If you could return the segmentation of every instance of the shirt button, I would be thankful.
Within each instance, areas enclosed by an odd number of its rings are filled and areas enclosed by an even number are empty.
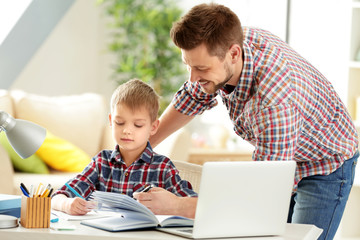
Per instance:
[[[129,174],[127,171],[125,174],[126,178]]]

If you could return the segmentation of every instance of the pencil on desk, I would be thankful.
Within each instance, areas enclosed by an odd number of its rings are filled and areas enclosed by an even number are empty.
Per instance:
[[[45,188],[45,187],[43,184],[40,188],[39,192],[37,196],[37,197],[41,197],[42,194]]]
[[[33,185],[32,184],[30,185],[29,196],[32,197],[33,197]]]
[[[25,189],[20,185],[20,188],[23,193],[26,197],[29,197],[29,195]]]
[[[39,196],[39,192],[40,192],[43,186],[43,185],[41,182],[38,186],[36,191],[34,197],[38,197]]]
[[[20,183],[20,186],[25,190],[28,195],[29,195],[29,191],[23,183]]]
[[[47,197],[49,192],[51,188],[51,184],[48,184],[41,195],[41,197]]]
[[[42,193],[41,197],[47,197],[49,192],[49,189],[44,189],[46,190]]]
[[[48,198],[49,196],[50,198],[53,191],[53,188],[51,188],[48,194]]]

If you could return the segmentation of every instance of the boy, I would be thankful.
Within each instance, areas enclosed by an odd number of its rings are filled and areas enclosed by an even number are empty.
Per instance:
[[[152,185],[163,188],[173,193],[178,196],[185,196],[194,197],[198,195],[193,191],[190,183],[181,179],[173,163],[167,157],[154,153],[148,141],[149,137],[157,132],[159,121],[157,118],[159,107],[159,97],[156,93],[150,86],[138,79],[133,79],[121,85],[114,91],[111,101],[111,112],[109,115],[109,120],[112,131],[112,135],[117,144],[114,150],[104,150],[94,157],[89,165],[79,174],[74,178],[67,182],[76,192],[80,194],[83,198],[78,197],[65,185],[60,189],[55,192],[52,198],[52,208],[73,215],[83,215],[90,211],[94,207],[94,203],[85,200],[96,190],[100,191],[115,192],[126,194],[132,197],[134,192],[143,191],[147,186]]]

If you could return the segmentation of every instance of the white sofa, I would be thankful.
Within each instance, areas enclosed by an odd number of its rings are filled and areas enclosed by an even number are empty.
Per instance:
[[[107,121],[107,105],[102,96],[92,93],[87,93],[78,95],[50,97],[26,93],[18,90],[14,91],[0,90],[0,109],[8,113],[15,118],[28,120],[38,124],[46,128],[48,132],[73,144],[91,157],[97,153],[102,149],[112,149],[115,145],[111,138],[111,133]],[[2,167],[0,171],[0,193],[17,194],[21,193],[19,187],[20,183],[23,182],[28,185],[42,183],[50,183],[56,188],[62,185],[68,179],[77,173],[71,172],[66,172],[50,169],[50,174],[35,174],[19,172],[14,171],[9,156],[0,144],[0,159]]]
[[[86,93],[77,95],[61,96],[44,96],[27,93],[23,91],[17,90],[9,91],[0,89],[0,109],[10,114],[15,118],[28,120],[38,124],[44,127],[53,134],[69,142],[80,149],[88,155],[89,159],[98,153],[101,149],[111,149],[115,146],[108,123],[108,106],[101,95],[93,93]],[[10,157],[0,143],[0,193],[9,194],[22,194],[19,188],[21,181],[27,185],[43,183],[49,183],[55,188],[61,187],[65,182],[76,174],[76,172],[65,172],[50,168],[50,174],[38,174],[14,171]],[[190,134],[185,130],[181,130],[174,134],[156,148],[154,149],[159,153],[163,154],[174,160],[186,161],[188,157],[188,153],[191,140]],[[198,166],[181,164],[181,175],[187,179],[193,181],[196,188],[198,187],[199,177],[201,170]]]

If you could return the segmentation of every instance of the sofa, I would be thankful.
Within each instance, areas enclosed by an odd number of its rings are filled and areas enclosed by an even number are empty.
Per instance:
[[[5,141],[5,132],[0,132],[0,193],[7,194],[21,194],[20,183],[27,185],[50,184],[56,189],[62,186],[66,181],[74,176],[84,168],[93,156],[103,149],[114,149],[115,143],[112,138],[108,122],[108,104],[101,95],[94,93],[85,93],[76,95],[54,96],[37,95],[18,90],[8,90],[0,89],[0,110],[5,111],[15,118],[27,120],[38,124],[47,129],[47,135],[42,147],[29,159],[21,159]],[[193,181],[197,189],[201,172],[201,167],[183,162],[187,161],[191,140],[190,134],[185,130],[180,130],[155,148],[156,152],[163,154],[178,162],[181,174],[185,179]]]
[[[6,90],[0,90],[0,109],[8,113],[15,118],[27,120],[38,124],[47,129],[47,136],[56,136],[56,142],[52,137],[53,145],[65,148],[68,152],[62,155],[60,150],[53,151],[45,164],[33,159],[14,160],[14,155],[10,153],[4,144],[4,136],[1,136],[0,152],[1,170],[0,193],[17,194],[21,194],[19,187],[21,182],[27,185],[41,183],[45,184],[49,183],[55,188],[62,186],[66,180],[74,176],[85,165],[85,161],[89,162],[92,156],[96,155],[101,149],[112,149],[115,145],[111,138],[111,133],[107,123],[107,117],[108,111],[104,99],[101,95],[93,93],[86,93],[77,95],[61,96],[43,96],[29,93],[19,90],[8,91]],[[64,166],[64,159],[59,158],[66,155],[66,154],[71,157],[75,155],[74,159],[69,159],[68,166]],[[86,158],[81,165],[76,168],[71,167],[78,163],[76,162],[79,156]],[[52,160],[56,158],[58,162]],[[50,156],[54,154],[58,156]]]

